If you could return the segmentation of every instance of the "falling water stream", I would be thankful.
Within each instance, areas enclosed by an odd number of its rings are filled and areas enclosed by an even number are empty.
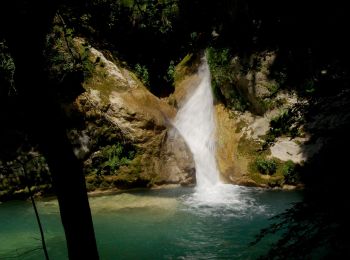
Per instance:
[[[215,156],[215,120],[214,113],[213,96],[211,86],[211,79],[208,64],[205,57],[202,59],[202,63],[198,70],[200,81],[194,91],[178,112],[174,121],[174,125],[183,137],[188,145],[193,155],[195,163],[196,171],[197,187],[204,190],[212,187],[219,183],[219,173],[217,167]]]
[[[205,55],[202,59],[197,73],[200,80],[197,86],[193,86],[193,91],[189,93],[187,99],[179,110],[174,120],[174,125],[185,140],[191,151],[195,162],[197,183],[195,193],[187,199],[187,203],[194,207],[205,205],[217,208],[219,205],[225,208],[243,209],[252,204],[249,198],[241,195],[244,188],[234,185],[221,183],[219,176],[219,172],[216,161],[216,145],[215,147],[216,123],[214,109],[213,95],[211,85],[211,77],[209,67]]]

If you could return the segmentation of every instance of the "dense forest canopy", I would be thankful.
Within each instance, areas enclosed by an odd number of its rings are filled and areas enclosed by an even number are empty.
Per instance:
[[[39,174],[45,183],[51,184],[51,176],[60,204],[60,208],[72,259],[83,255],[97,259],[97,253],[81,162],[74,155],[65,131],[76,118],[67,116],[61,105],[70,102],[82,91],[81,83],[91,75],[95,65],[88,58],[85,51],[74,48],[73,37],[86,38],[87,45],[99,46],[112,59],[135,72],[152,93],[160,97],[166,97],[174,91],[174,67],[188,54],[200,55],[207,48],[217,101],[229,107],[250,110],[258,115],[261,111],[256,109],[235,90],[233,98],[242,102],[232,102],[222,93],[221,84],[234,89],[230,72],[232,58],[238,56],[248,71],[259,65],[254,59],[254,55],[271,51],[277,54],[270,74],[278,83],[278,88],[292,90],[316,104],[323,98],[334,97],[334,102],[341,100],[344,104],[341,109],[348,110],[349,65],[348,10],[343,2],[295,1],[250,1],[236,0],[230,1],[140,0],[34,1],[17,0],[0,4],[0,100],[1,126],[0,155],[2,160],[17,157],[19,151],[29,152],[28,143],[39,148],[43,156],[39,160],[47,161],[51,175],[46,168],[39,169]],[[348,132],[350,124],[349,118],[344,118],[344,122],[326,132],[312,134],[326,136],[330,140],[317,157],[302,169],[306,192],[306,200],[281,216],[281,224],[271,227],[270,232],[286,228],[286,235],[271,251],[267,258],[283,259],[300,257],[301,253],[312,255],[313,249],[328,245],[331,249],[330,257],[349,257],[349,240],[348,205],[343,201],[347,194],[348,174],[347,152],[350,142]],[[312,105],[303,110],[306,115],[316,114],[324,108]],[[8,169],[1,163],[0,168],[3,175]]]
[[[300,84],[305,80],[322,80],[318,77],[341,76],[346,72],[345,59],[348,55],[348,41],[345,36],[347,22],[346,9],[343,3],[335,4],[317,3],[313,0],[306,3],[285,2],[271,1],[260,3],[253,1],[218,1],[214,3],[207,1],[176,1],[75,1],[71,3],[59,3],[56,8],[47,8],[47,10],[57,10],[56,23],[61,24],[69,34],[79,35],[89,38],[92,44],[105,47],[135,69],[135,66],[148,71],[149,85],[155,93],[166,95],[171,91],[171,80],[167,75],[167,71],[172,64],[177,63],[189,52],[202,49],[211,45],[220,48],[229,48],[232,55],[240,54],[245,57],[254,52],[264,50],[271,50],[278,51],[277,70],[288,69],[288,77],[295,81],[294,85]],[[33,21],[11,23],[15,18],[20,19],[26,11],[25,3],[17,0],[11,7],[14,13],[4,11],[3,20],[7,21],[6,26],[2,31],[12,28],[27,26],[32,36],[37,32],[35,21],[42,15],[40,8],[45,8],[45,2],[33,6],[27,3],[32,12],[39,12]],[[338,71],[321,76],[321,71],[329,69]],[[160,71],[152,74],[151,71]],[[170,90],[161,90],[165,88]]]

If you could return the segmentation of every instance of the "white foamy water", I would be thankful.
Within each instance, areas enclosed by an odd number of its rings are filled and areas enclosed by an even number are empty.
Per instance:
[[[234,217],[242,217],[254,214],[258,215],[261,214],[265,214],[266,207],[257,203],[253,195],[260,192],[257,190],[252,190],[251,188],[228,184],[219,183],[208,189],[198,189],[192,194],[183,196],[182,199],[183,204],[186,205],[185,211],[189,211],[200,216],[211,216]]]
[[[189,196],[185,196],[183,199],[184,204],[188,206],[188,209],[199,213],[208,214],[221,214],[225,211],[225,214],[241,215],[254,208],[254,210],[262,210],[255,204],[255,200],[251,198],[245,188],[240,186],[222,183],[219,178],[219,173],[215,157],[216,153],[215,144],[215,131],[216,125],[214,113],[213,94],[212,94],[210,70],[205,57],[204,57],[197,73],[200,80],[198,86],[193,86],[193,92],[188,94],[187,100],[179,110],[173,124],[178,130],[188,145],[193,155],[195,161],[197,185],[194,193]]]
[[[188,145],[194,157],[196,170],[197,188],[200,189],[206,189],[214,186],[219,183],[219,173],[217,167],[215,156],[215,122],[213,100],[213,96],[211,86],[211,80],[210,73],[206,58],[202,58],[202,63],[198,70],[198,75],[200,79],[200,83],[199,84],[190,95],[185,103],[179,110],[174,121],[174,125],[178,130]]]

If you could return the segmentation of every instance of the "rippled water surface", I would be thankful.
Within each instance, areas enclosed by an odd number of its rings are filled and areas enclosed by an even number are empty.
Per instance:
[[[266,191],[254,188],[247,188],[230,185],[219,184],[213,189],[207,190],[203,189],[199,190],[188,188],[131,192],[105,196],[92,197],[90,200],[101,259],[255,259],[266,251],[270,243],[275,241],[277,237],[269,237],[257,246],[252,247],[248,246],[260,229],[266,227],[270,222],[270,217],[285,210],[293,203],[301,200],[301,194],[297,192],[273,191]],[[0,259],[44,259],[40,247],[39,235],[31,204],[27,202],[9,202],[0,204]],[[67,255],[62,227],[59,220],[57,201],[53,200],[37,201],[45,231],[51,259],[67,259]]]

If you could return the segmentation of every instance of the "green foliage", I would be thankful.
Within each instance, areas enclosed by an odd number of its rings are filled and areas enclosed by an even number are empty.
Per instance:
[[[270,130],[275,136],[279,136],[283,134],[288,133],[290,130],[290,125],[293,121],[292,114],[291,116],[290,110],[286,110],[281,114],[280,115],[273,118],[272,119],[270,122],[270,126],[271,130]]]
[[[206,50],[206,53],[212,77],[212,84],[213,92],[216,98],[216,99],[227,102],[227,106],[239,111],[245,111],[248,107],[249,104],[242,94],[241,94],[235,86],[235,82],[231,61],[233,57],[229,49],[225,48],[218,49],[211,47]]]
[[[135,72],[137,76],[142,82],[146,87],[150,87],[150,79],[149,72],[146,66],[138,63],[135,66]]]
[[[14,90],[14,79],[15,65],[13,59],[9,53],[7,46],[5,41],[0,41],[0,85],[2,82],[8,86],[7,94],[11,94],[11,91]]]
[[[259,157],[255,160],[254,164],[257,170],[262,174],[266,174],[271,175],[275,173],[277,169],[277,164],[275,160],[273,159],[267,159]]]
[[[99,63],[97,59],[94,64],[90,59],[90,45],[86,43],[84,43],[81,48],[78,49],[79,57],[76,67],[77,65],[77,70],[81,71],[84,75],[84,78],[87,78],[91,76],[95,69],[95,64]]]
[[[78,3],[62,7],[61,12],[68,26],[74,27],[75,31],[101,45],[106,47],[122,60],[126,62],[133,70],[138,63],[142,67],[147,69],[147,74],[145,70],[138,75],[153,94],[165,96],[173,92],[172,76],[168,73],[169,61],[173,60],[176,65],[179,60],[187,51],[185,48],[189,40],[188,33],[178,29],[182,26],[179,22],[179,0],[124,0],[120,1],[110,0],[87,0],[83,6]]]
[[[299,169],[298,165],[293,162],[294,161],[289,160],[283,165],[282,169],[282,173],[286,184],[297,184],[300,180],[299,172],[298,168]]]
[[[166,80],[167,82],[171,82],[173,83],[175,79],[175,72],[176,68],[175,63],[173,60],[171,60],[168,67],[167,71]]]
[[[131,17],[133,20],[138,22],[140,28],[151,28],[157,30],[162,34],[167,33],[172,30],[172,21],[177,14],[178,10],[177,1],[170,1],[166,0],[160,1],[146,0],[141,1],[133,1],[132,10],[132,15]]]
[[[93,26],[103,32],[108,29],[119,29],[120,26],[125,26],[129,27],[131,25],[135,28],[150,31],[156,31],[161,34],[165,34],[172,30],[174,20],[178,13],[178,0],[161,0],[157,1],[151,0],[124,0],[120,1],[110,0],[88,0],[86,4],[86,12],[81,15],[80,20],[84,21],[84,26],[88,27]]]
[[[17,197],[20,198],[27,198],[29,195],[26,188],[29,187],[36,192],[38,191],[45,192],[51,191],[51,175],[48,166],[44,157],[33,150],[27,151],[21,147],[18,151],[18,156],[12,160],[2,161],[0,159],[0,190],[5,192],[0,193],[0,199],[5,199],[5,200]]]
[[[94,69],[94,64],[89,58],[89,44],[83,44],[83,46],[78,46],[74,42],[74,31],[72,28],[68,28],[64,22],[62,17],[59,14],[55,19],[55,23],[50,34],[47,35],[45,53],[47,57],[47,68],[49,76],[54,83],[59,84],[69,80],[81,81],[85,78],[91,76]]]
[[[300,129],[300,127],[303,121],[303,119],[300,114],[298,110],[293,108],[290,108],[279,115],[271,119],[270,124],[270,128],[266,136],[265,137],[265,142],[264,147],[267,148],[267,147],[275,142],[276,138],[283,135],[292,137],[293,139],[301,134]]]
[[[95,172],[99,175],[107,175],[114,174],[120,167],[125,165],[129,165],[135,156],[136,152],[133,147],[125,146],[124,147],[122,143],[118,143],[113,145],[108,145],[102,149],[98,156],[93,159],[94,163],[93,167],[95,168]]]
[[[280,87],[280,85],[276,83],[273,83],[269,84],[266,86],[269,91],[270,91],[271,95],[271,96],[275,95],[278,91]]]
[[[28,156],[26,157],[27,161],[24,165],[26,169],[28,175],[38,184],[45,182],[50,182],[51,178],[50,177],[48,166],[45,159],[42,155],[38,155],[36,156]]]
[[[230,56],[230,51],[228,48],[216,49],[212,47],[211,47],[209,48],[208,48],[206,53],[207,55],[209,65],[214,68],[221,66],[226,66],[230,65],[231,55]]]
[[[225,84],[229,84],[233,82],[232,81],[231,73],[229,73],[230,69],[230,61],[229,50],[224,48],[225,49],[216,49],[212,47],[211,47],[206,50],[206,55],[211,72],[212,78],[212,85],[214,93],[216,93],[220,92],[220,87]]]

